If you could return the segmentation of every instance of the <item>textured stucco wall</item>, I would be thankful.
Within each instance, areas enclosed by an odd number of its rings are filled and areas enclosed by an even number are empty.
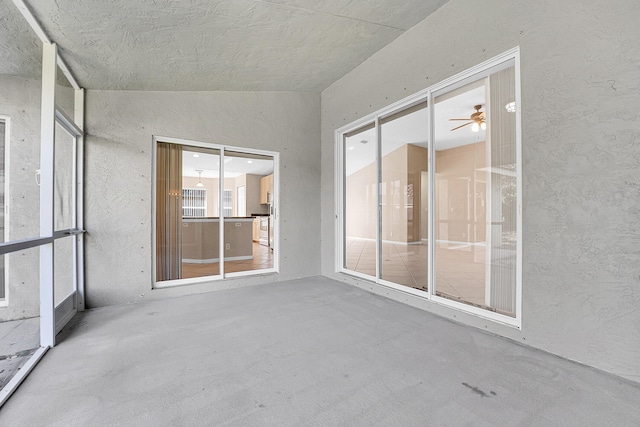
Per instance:
[[[10,184],[4,201],[8,222],[8,240],[15,241],[39,236],[40,226],[39,203],[39,187],[36,181],[35,172],[40,166],[40,121],[41,83],[39,79],[0,75],[0,115],[8,117],[10,124],[9,134],[8,161],[4,164],[8,171],[4,177]],[[6,255],[8,271],[8,306],[0,307],[0,321],[31,317],[39,315],[39,252],[36,248],[16,252]]]
[[[88,91],[86,98],[85,201],[87,306],[94,307],[205,291],[316,275],[320,273],[320,163],[320,97],[318,93],[264,92],[174,92]],[[280,273],[151,291],[152,233],[152,135],[182,138],[249,148],[277,151],[280,155]]]
[[[630,379],[640,381],[640,218],[640,49],[639,2],[632,0],[611,2],[593,1],[537,2],[498,0],[479,6],[474,0],[452,0],[322,93],[322,270],[325,275],[371,289],[446,316]],[[334,130],[354,120],[518,45],[521,49],[522,80],[523,190],[523,331],[502,326],[335,274],[334,191]]]

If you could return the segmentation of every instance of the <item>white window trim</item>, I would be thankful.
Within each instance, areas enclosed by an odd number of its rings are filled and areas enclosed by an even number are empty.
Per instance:
[[[334,131],[335,203],[335,227],[334,231],[336,240],[335,272],[345,274],[412,295],[423,300],[519,329],[522,329],[522,233],[522,158],[520,52],[518,46],[497,56],[380,109]],[[376,137],[378,141],[378,153],[380,145],[377,125],[380,118],[407,108],[416,103],[426,101],[429,112],[429,125],[430,136],[429,153],[430,171],[434,170],[430,164],[434,161],[434,129],[432,125],[434,118],[433,98],[435,93],[442,91],[449,91],[462,86],[486,73],[513,61],[515,69],[516,133],[517,220],[516,271],[516,313],[513,317],[438,296],[433,293],[435,278],[435,256],[430,243],[428,257],[428,292],[422,291],[390,282],[380,278],[380,265],[378,253],[376,253],[376,278],[343,268],[344,250],[344,178],[343,174],[344,162],[343,135],[371,123],[376,123]],[[435,202],[433,179],[429,179],[429,212],[433,212]],[[432,214],[429,219],[429,237],[434,235],[434,219]],[[380,241],[380,221],[378,208],[378,241]]]
[[[279,184],[279,153],[271,151],[211,143],[202,141],[153,135],[152,140],[152,195],[151,199],[152,211],[152,225],[151,229],[153,254],[152,259],[152,289],[160,289],[213,282],[219,282],[227,279],[248,276],[256,276],[279,272]],[[274,181],[273,210],[274,236],[274,252],[273,267],[268,269],[252,270],[192,278],[161,281],[156,281],[156,258],[155,254],[156,240],[156,192],[157,160],[157,146],[159,142],[163,142],[219,150],[222,157],[227,151],[268,156],[273,158]],[[224,179],[219,179],[218,205],[221,207]],[[220,235],[223,235],[224,218],[223,209],[220,209],[219,215],[220,221]],[[220,175],[224,176],[224,162],[220,161]],[[224,240],[220,239],[220,253],[224,253]],[[224,267],[224,256],[220,260],[220,272]]]

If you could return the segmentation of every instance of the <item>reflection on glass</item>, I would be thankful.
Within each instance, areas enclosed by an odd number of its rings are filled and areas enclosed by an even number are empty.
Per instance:
[[[381,279],[418,289],[427,290],[428,206],[428,130],[427,126],[428,112],[425,102],[380,120],[380,127],[382,147],[381,168],[382,177],[381,186],[381,220],[382,234]]]
[[[376,150],[376,135],[374,127],[370,124],[344,136],[344,211],[344,267],[350,270],[375,277],[376,272],[377,188]]]
[[[75,227],[74,221],[75,217],[73,210],[74,203],[73,196],[75,187],[73,184],[73,170],[75,162],[74,155],[74,150],[75,138],[66,131],[63,127],[56,123],[55,128],[55,168],[54,191],[54,230],[61,230],[70,229]]]
[[[515,317],[516,226],[515,115],[504,106],[515,100],[514,68],[512,67],[453,91],[435,97],[435,171],[436,293],[440,296]]]

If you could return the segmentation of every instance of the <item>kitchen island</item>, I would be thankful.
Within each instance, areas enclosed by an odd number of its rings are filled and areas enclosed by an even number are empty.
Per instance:
[[[219,262],[219,217],[190,217],[182,219],[182,263],[202,264]],[[229,261],[253,259],[252,246],[252,231],[253,217],[230,217],[224,219],[224,235],[225,241],[224,260]]]

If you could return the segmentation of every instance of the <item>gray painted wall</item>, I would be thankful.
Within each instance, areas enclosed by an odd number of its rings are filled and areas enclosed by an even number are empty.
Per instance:
[[[320,274],[320,98],[318,93],[270,92],[151,92],[129,91],[88,91],[86,98],[85,199],[87,307],[93,307],[187,294]],[[280,155],[280,273],[151,291],[152,235],[152,135],[189,139],[249,148],[277,151]]]
[[[532,346],[575,360],[635,381],[640,381],[640,234],[637,227],[640,222],[640,49],[639,2],[632,0],[611,2],[595,1],[538,2],[499,0],[479,6],[474,0],[451,0],[436,12],[322,92],[322,274],[425,308],[435,313],[506,336]],[[334,130],[372,112],[518,45],[521,49],[522,80],[523,190],[523,331],[515,330],[384,288],[335,274],[334,187]]]

